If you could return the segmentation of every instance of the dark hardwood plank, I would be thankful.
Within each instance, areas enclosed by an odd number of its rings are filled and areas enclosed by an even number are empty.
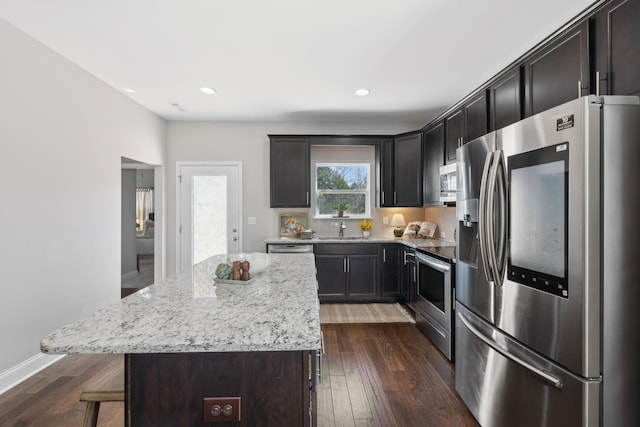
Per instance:
[[[112,363],[122,363],[122,355],[69,355],[33,376],[0,396],[0,425],[14,427],[28,426],[32,427],[71,426],[81,426],[83,422],[86,403],[79,401],[80,393],[102,372],[109,369]],[[124,407],[121,402],[102,403],[97,424],[101,427],[124,427]]]
[[[325,346],[324,368],[322,382],[318,384],[317,409],[319,426],[375,426],[384,427],[403,426],[474,427],[478,425],[460,399],[454,389],[454,367],[412,323],[396,324],[322,324]],[[122,355],[69,355],[0,396],[0,425],[12,427],[35,426],[81,426],[86,406],[78,400],[80,393],[100,375],[122,361]],[[98,427],[122,427],[124,423],[124,406],[119,402],[101,404]]]

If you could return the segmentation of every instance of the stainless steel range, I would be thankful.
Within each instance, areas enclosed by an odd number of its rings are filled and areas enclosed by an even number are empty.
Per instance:
[[[443,353],[450,360],[454,360],[454,337],[453,333],[454,325],[454,287],[455,281],[453,260],[455,259],[455,247],[439,247],[437,248],[418,248],[415,257],[417,265],[417,286],[414,304],[416,323],[421,330]]]

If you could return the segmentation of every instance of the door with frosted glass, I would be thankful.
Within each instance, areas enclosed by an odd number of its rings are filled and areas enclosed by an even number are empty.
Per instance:
[[[178,171],[179,199],[179,254],[178,267],[179,271],[187,271],[195,264],[217,254],[238,253],[242,250],[240,209],[241,195],[240,181],[241,169],[239,164],[226,164],[224,165],[179,165]]]

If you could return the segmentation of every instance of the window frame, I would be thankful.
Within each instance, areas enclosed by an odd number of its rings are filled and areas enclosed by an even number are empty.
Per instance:
[[[315,205],[314,214],[314,218],[321,219],[331,219],[336,217],[335,213],[327,214],[320,214],[319,209],[320,205],[319,200],[322,194],[364,194],[365,198],[365,208],[363,214],[356,214],[350,213],[344,217],[359,219],[371,218],[371,164],[367,162],[315,162],[314,167],[315,180],[314,185],[314,199]],[[320,190],[318,187],[318,167],[364,167],[367,175],[367,184],[366,189],[352,190]]]

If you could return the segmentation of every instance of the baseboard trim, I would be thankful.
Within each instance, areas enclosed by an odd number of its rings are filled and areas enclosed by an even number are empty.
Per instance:
[[[40,353],[1,373],[0,374],[0,394],[4,393],[33,375],[59,360],[66,355],[49,355],[42,353]]]

